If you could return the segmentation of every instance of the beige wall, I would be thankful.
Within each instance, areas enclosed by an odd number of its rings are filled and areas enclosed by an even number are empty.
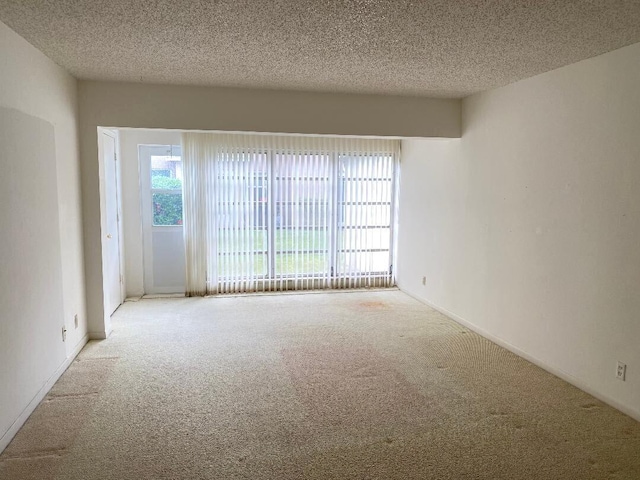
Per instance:
[[[399,285],[403,290],[434,305],[640,420],[640,247],[640,53],[640,43],[613,52],[463,100],[463,137],[459,140],[408,140],[403,142],[402,183],[400,193]],[[613,378],[617,359],[628,364],[626,383]]]
[[[107,336],[109,320],[105,316],[102,282],[100,194],[100,167],[97,154],[96,130],[98,126],[119,127],[208,130],[316,134],[396,136],[455,137],[460,136],[460,101],[425,98],[291,92],[239,89],[151,85],[128,83],[81,81],[79,87],[81,156],[82,160],[83,204],[87,298],[89,330],[94,337]]]
[[[291,92],[280,91],[108,82],[80,81],[80,100],[83,124],[118,127],[150,128],[316,134],[439,137],[460,137],[460,101],[416,97]]]
[[[80,202],[81,196],[77,136],[77,85],[74,79],[0,21],[0,107],[12,109],[53,125],[55,146],[50,155],[57,188],[57,198],[43,200],[40,191],[21,192],[36,201],[57,203],[58,218],[53,219],[54,229],[40,239],[25,238],[24,242],[40,242],[41,247],[35,249],[33,263],[18,255],[3,257],[2,274],[12,270],[11,262],[20,261],[19,270],[33,278],[35,286],[39,276],[48,272],[39,272],[35,259],[42,251],[48,252],[45,260],[61,266],[60,285],[50,285],[52,291],[60,287],[62,294],[61,307],[42,308],[40,313],[15,316],[11,312],[34,312],[27,307],[46,301],[49,291],[24,291],[16,288],[14,279],[2,275],[2,291],[12,292],[7,304],[3,303],[0,313],[0,383],[2,391],[11,393],[8,403],[0,402],[0,452],[10,439],[66,365],[86,340],[86,320],[83,263],[83,249]],[[11,169],[16,184],[28,184],[27,177],[36,173],[26,165],[13,165]],[[2,246],[5,252],[19,252],[24,245],[19,239],[15,244]],[[62,343],[62,322],[66,325],[68,331],[66,343]],[[19,235],[21,225],[2,225]],[[76,313],[80,321],[77,329],[73,323]],[[0,152],[2,162],[11,157]],[[20,208],[3,203],[2,208]],[[24,218],[23,222],[34,222],[38,219]],[[30,132],[23,132],[26,139]]]

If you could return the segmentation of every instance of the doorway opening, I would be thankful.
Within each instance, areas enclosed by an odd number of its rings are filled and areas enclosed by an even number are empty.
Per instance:
[[[214,194],[209,203],[215,206],[215,215],[203,215],[215,221],[208,227],[214,236],[215,244],[210,250],[207,269],[208,294],[299,289],[374,287],[395,285],[394,259],[397,186],[399,159],[393,155],[363,154],[337,150],[329,152],[285,149],[241,149],[219,161],[215,182],[207,187]],[[124,260],[120,275],[124,280],[125,298],[187,293],[187,260],[185,240],[185,166],[181,131],[133,129],[117,129],[121,159],[116,175],[121,175],[121,191],[109,194],[122,204],[122,228],[121,255]]]

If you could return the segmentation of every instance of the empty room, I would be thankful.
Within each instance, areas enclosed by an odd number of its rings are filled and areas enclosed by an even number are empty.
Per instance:
[[[0,480],[192,479],[640,479],[640,247],[640,3],[631,1],[451,1],[365,0],[326,1],[142,0],[132,2],[93,0],[0,0],[0,276]]]

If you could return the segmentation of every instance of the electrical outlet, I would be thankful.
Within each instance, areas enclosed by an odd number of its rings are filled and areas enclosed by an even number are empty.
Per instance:
[[[77,330],[79,323],[78,316],[79,315],[75,314],[74,319],[74,326]]]
[[[63,342],[67,340],[66,339],[67,330],[66,326],[63,326],[62,329],[62,338]]]
[[[426,285],[426,276],[423,276],[422,279],[422,285]]]
[[[616,378],[620,380],[625,381],[626,373],[626,364],[623,363],[619,361],[617,363],[616,374]]]

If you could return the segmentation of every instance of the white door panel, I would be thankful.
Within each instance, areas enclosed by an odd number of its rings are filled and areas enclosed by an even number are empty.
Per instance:
[[[181,151],[179,146],[163,145],[139,145],[140,183],[144,250],[144,294],[168,294],[185,292],[185,256],[181,205],[182,195],[180,186],[182,177]]]
[[[110,133],[102,132],[103,163],[105,172],[106,227],[105,237],[106,259],[106,265],[104,265],[106,306],[107,314],[111,315],[122,302],[122,287],[121,280],[119,226],[117,174],[116,140]]]

